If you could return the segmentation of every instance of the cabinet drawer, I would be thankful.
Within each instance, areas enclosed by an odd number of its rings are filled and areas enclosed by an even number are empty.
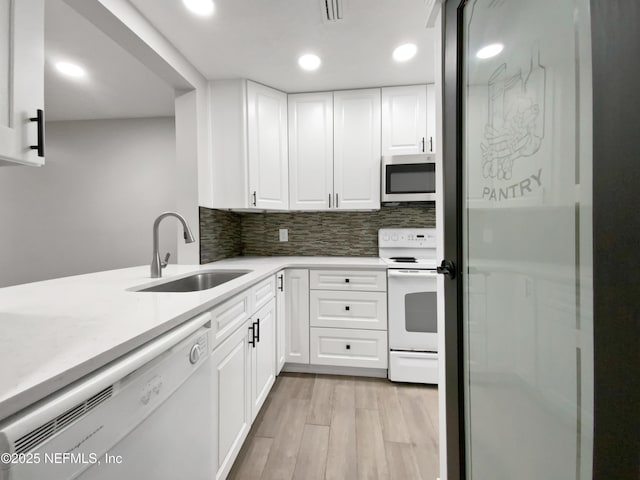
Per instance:
[[[271,299],[275,297],[275,291],[276,277],[273,275],[254,286],[251,290],[252,309],[251,313],[254,313],[268,303]]]
[[[211,349],[214,349],[238,327],[249,318],[251,313],[250,306],[249,292],[245,291],[216,307],[211,312]]]
[[[311,270],[310,275],[310,289],[327,290],[366,291],[386,291],[387,279],[386,271],[369,271],[365,270],[359,271],[335,270]]]
[[[323,328],[310,328],[310,364],[355,367],[380,368],[387,368],[387,331]]]
[[[310,318],[311,326],[316,327],[348,328],[380,330],[387,330],[387,294],[383,292],[339,291],[315,290],[310,292]]]

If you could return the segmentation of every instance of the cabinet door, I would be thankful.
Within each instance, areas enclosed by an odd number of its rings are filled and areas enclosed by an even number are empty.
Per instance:
[[[251,348],[252,363],[251,380],[252,400],[251,404],[252,416],[252,421],[256,417],[275,381],[276,371],[276,358],[275,354],[276,340],[276,312],[275,299],[271,299],[271,301],[255,314],[252,320],[254,326],[255,336],[255,340]]]
[[[253,82],[247,82],[249,176],[250,206],[261,209],[284,210],[288,209],[288,164],[287,141],[287,97],[285,93],[270,88]]]
[[[280,374],[286,360],[286,340],[285,326],[286,310],[285,279],[285,271],[283,270],[276,275],[277,284],[276,285],[276,374]]]
[[[285,278],[285,295],[286,299],[285,320],[285,328],[286,362],[290,363],[309,364],[309,270],[305,269],[292,269],[286,271]]]
[[[44,0],[0,0],[0,166],[8,162],[39,166],[44,164],[44,156],[39,156],[39,151],[29,148],[44,142],[44,116],[40,127],[39,122],[29,120],[37,116],[37,110],[44,110]],[[42,136],[39,140],[38,133],[40,129]]]
[[[237,455],[249,431],[252,422],[251,411],[251,386],[250,382],[251,370],[251,352],[248,344],[249,334],[248,328],[251,323],[247,322],[237,330],[217,348],[211,353],[212,371],[213,379],[212,383],[214,406],[213,450],[212,455],[214,464],[216,468],[216,479],[224,479],[230,470]]]
[[[290,209],[295,210],[323,210],[331,208],[333,204],[333,94],[330,92],[320,93],[288,95],[289,148],[289,165]]]
[[[363,90],[334,92],[334,179],[335,205],[337,209],[356,210],[360,209],[369,210],[380,208],[381,138],[381,107],[380,89],[367,89]]]
[[[425,153],[427,149],[427,90],[425,84],[415,86],[391,87],[382,89],[382,155],[400,155]]]
[[[427,87],[427,144],[427,153],[436,153],[436,108],[435,85],[430,83]]]

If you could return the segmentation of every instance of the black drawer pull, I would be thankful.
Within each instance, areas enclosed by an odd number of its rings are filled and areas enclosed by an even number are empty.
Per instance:
[[[251,345],[254,349],[256,346],[256,342],[255,331],[254,327],[255,325],[253,322],[252,325],[248,327],[248,328],[251,333],[249,341],[248,340],[249,345]]]
[[[347,350],[350,350],[351,349],[351,345],[349,344],[347,344],[346,347]]]
[[[345,306],[345,310],[348,311],[350,311],[350,306],[346,305],[348,306]]]
[[[350,279],[349,278],[345,278],[345,283],[349,283],[350,281]]]

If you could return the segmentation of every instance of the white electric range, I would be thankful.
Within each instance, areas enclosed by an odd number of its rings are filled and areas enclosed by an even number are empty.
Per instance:
[[[393,381],[438,384],[437,281],[437,258],[436,248],[437,242],[435,228],[415,228],[413,229],[380,229],[378,237],[379,257],[388,264],[388,311],[389,361],[388,378]]]

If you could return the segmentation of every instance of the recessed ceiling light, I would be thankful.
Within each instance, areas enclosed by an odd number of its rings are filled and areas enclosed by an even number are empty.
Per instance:
[[[78,65],[72,63],[66,62],[58,62],[55,66],[58,71],[68,76],[77,78],[86,76],[86,72],[83,68]]]
[[[212,0],[183,0],[184,5],[192,12],[200,16],[206,16],[211,15],[214,11],[214,4]]]
[[[504,47],[502,44],[497,43],[495,44],[491,44],[484,47],[479,50],[476,54],[477,58],[481,59],[485,59],[493,57],[501,53]]]
[[[407,61],[411,59],[416,55],[417,51],[417,46],[411,43],[407,43],[399,46],[394,50],[393,55],[394,60],[398,62],[403,62]]]
[[[321,59],[317,55],[313,54],[305,54],[298,59],[298,63],[301,68],[305,70],[312,71],[318,69],[321,64]]]

